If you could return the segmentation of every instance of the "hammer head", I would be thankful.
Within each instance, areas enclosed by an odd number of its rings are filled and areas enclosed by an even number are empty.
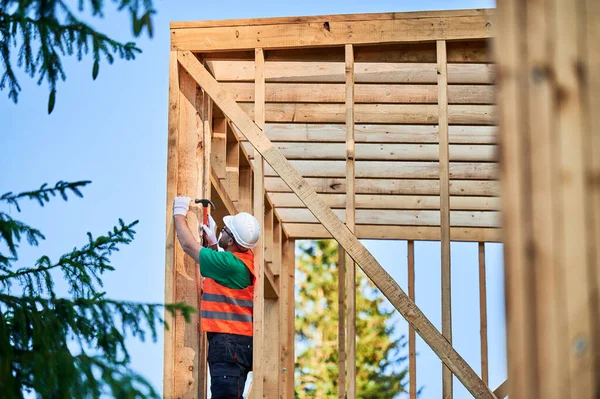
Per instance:
[[[214,204],[211,200],[207,199],[195,199],[194,203],[195,202],[197,204],[201,203],[203,206],[204,207],[208,207],[210,203],[213,209],[217,209],[216,208]]]

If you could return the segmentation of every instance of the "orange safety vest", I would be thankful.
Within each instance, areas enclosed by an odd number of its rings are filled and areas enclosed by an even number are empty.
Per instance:
[[[244,263],[252,275],[250,285],[243,289],[234,289],[228,288],[218,283],[212,278],[205,278],[203,282],[203,290],[201,300],[201,316],[202,330],[205,332],[213,332],[235,334],[249,336],[253,336],[253,299],[255,279],[254,264],[254,254],[249,250],[245,252],[233,252],[234,255]]]

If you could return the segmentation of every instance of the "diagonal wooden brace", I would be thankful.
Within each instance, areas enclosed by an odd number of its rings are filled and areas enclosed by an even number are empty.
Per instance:
[[[273,145],[263,132],[220,85],[190,51],[183,51],[178,54],[179,62],[205,91],[223,112],[270,165],[353,259],[416,331],[475,398],[496,399],[496,397],[474,371],[434,326],[387,272],[382,267],[373,256],[347,228],[279,151]]]

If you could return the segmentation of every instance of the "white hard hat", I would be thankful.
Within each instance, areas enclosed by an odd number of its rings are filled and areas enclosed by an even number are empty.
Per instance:
[[[231,232],[237,244],[244,248],[250,249],[255,247],[258,241],[260,234],[260,227],[257,219],[249,213],[241,212],[233,216],[225,216],[223,219],[224,224]]]

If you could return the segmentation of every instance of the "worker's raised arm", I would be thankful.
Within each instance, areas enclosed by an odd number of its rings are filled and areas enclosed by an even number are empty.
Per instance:
[[[173,207],[175,227],[178,239],[184,252],[190,256],[196,261],[198,261],[201,245],[195,239],[187,223],[186,215],[189,209],[190,198],[186,197],[176,197],[174,200],[174,207]]]

